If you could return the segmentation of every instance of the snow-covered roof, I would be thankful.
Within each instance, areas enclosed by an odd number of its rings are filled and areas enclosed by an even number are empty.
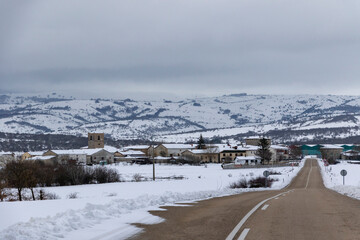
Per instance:
[[[27,159],[28,160],[49,160],[55,157],[53,156],[35,156]]]
[[[253,140],[257,139],[263,139],[261,138],[270,139],[272,138],[267,137],[253,136],[252,136],[250,137],[245,138],[249,140],[255,139]]]
[[[147,149],[151,146],[147,145],[135,145],[133,146],[128,146],[124,147],[125,150],[130,149],[139,149],[137,150],[143,149]]]
[[[99,149],[78,149],[60,150],[50,150],[53,152],[58,155],[65,155],[69,154],[78,155],[91,155],[100,151],[104,149],[101,148]]]
[[[15,153],[12,152],[0,152],[0,155],[11,155]]]
[[[353,150],[350,150],[346,151],[342,153],[340,153],[344,156],[356,156],[360,155],[360,152],[358,151]]]
[[[258,146],[250,145],[246,145],[239,147],[242,148],[246,150],[247,151],[257,151],[259,147]]]
[[[345,153],[359,153],[359,151],[353,150],[349,150],[345,151]]]
[[[105,144],[104,148],[96,148],[99,149],[103,149],[111,153],[119,152],[121,150],[117,148],[112,146],[106,145]],[[85,147],[81,147],[81,149],[89,149],[88,146],[83,146]]]
[[[217,146],[219,150],[219,152],[226,151],[233,151],[237,149],[233,148],[236,146],[230,146],[226,144],[220,144],[218,145]]]
[[[347,146],[352,147],[357,145],[354,144],[334,144],[334,145],[342,147],[340,146]]]
[[[193,153],[194,154],[206,154],[217,153],[220,151],[216,148],[217,149],[197,149],[187,150]]]
[[[171,157],[166,157],[158,156],[153,158],[156,160],[169,160],[173,158]]]
[[[165,148],[170,149],[194,149],[196,148],[196,144],[162,144]]]
[[[119,151],[119,149],[115,147],[111,146],[105,145],[103,149],[111,153],[115,153],[115,152]]]
[[[326,145],[322,145],[321,149],[339,149],[339,150],[344,148],[342,147],[341,147],[334,145],[328,144],[324,144]]]
[[[32,156],[40,156],[44,154],[44,151],[33,151],[31,152],[27,152]]]
[[[145,155],[142,151],[129,150],[127,151],[119,151],[119,153],[121,153],[123,155],[142,155],[146,156]]]
[[[283,146],[279,145],[271,145],[270,148],[277,150],[288,150],[288,147]]]

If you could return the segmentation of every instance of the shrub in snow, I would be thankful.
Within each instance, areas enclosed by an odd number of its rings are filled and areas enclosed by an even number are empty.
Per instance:
[[[248,181],[244,178],[230,184],[229,187],[230,188],[234,189],[237,188],[254,188],[267,187],[271,187],[273,182],[278,181],[278,179],[272,179],[268,178],[267,180],[267,182],[265,177],[256,177],[258,178],[253,178]]]
[[[74,199],[78,198],[78,193],[76,192],[74,192],[67,195],[68,200],[69,199]]]
[[[233,189],[238,188],[248,188],[248,184],[246,179],[244,178],[242,179],[241,179],[235,182],[231,183],[229,187]]]
[[[281,173],[276,171],[271,171],[273,170],[269,171],[269,174],[272,175],[281,175]]]
[[[249,181],[249,187],[252,188],[269,187],[271,187],[273,182],[278,180],[274,179],[272,179],[270,178],[266,179],[265,177],[258,177],[250,180]]]
[[[180,176],[173,175],[175,176],[170,177],[171,179],[180,180],[184,179],[186,178],[182,175],[178,175]]]
[[[137,173],[133,175],[133,181],[138,182],[142,181],[143,176],[141,174]]]
[[[7,196],[8,195],[7,190],[7,185],[4,174],[2,170],[0,170],[0,201],[4,201],[4,200]]]
[[[228,173],[228,177],[232,177],[232,176],[231,172],[229,175]]]
[[[60,199],[60,198],[57,194],[49,192],[44,191],[46,190],[41,189],[39,193],[39,198],[37,199],[42,200],[51,200]]]

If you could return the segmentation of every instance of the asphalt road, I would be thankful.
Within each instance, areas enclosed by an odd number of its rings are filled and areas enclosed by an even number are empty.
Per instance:
[[[151,211],[152,214],[167,219],[163,223],[152,225],[136,225],[145,229],[144,231],[130,239],[135,240],[140,239],[144,240],[149,239],[165,240],[174,239],[191,239],[196,240],[207,239],[237,239],[256,240],[263,239],[326,240],[337,239],[335,240],[360,239],[360,201],[341,195],[324,187],[317,162],[313,159],[308,159],[303,168],[289,186],[281,191],[269,191],[245,193],[233,196],[212,199],[199,202],[188,207],[165,207],[166,211]],[[261,204],[258,203],[282,193],[286,193]],[[254,214],[248,216],[252,210]],[[246,214],[248,219],[244,222]],[[258,205],[258,210],[253,208]],[[238,225],[242,220],[243,224]]]

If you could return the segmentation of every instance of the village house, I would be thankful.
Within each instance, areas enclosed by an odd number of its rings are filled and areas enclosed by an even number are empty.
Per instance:
[[[65,164],[69,163],[84,164],[82,165],[89,164],[93,164],[106,163],[111,164],[109,163],[114,163],[114,154],[111,153],[103,149],[71,149],[69,150],[50,150],[44,153],[44,156],[53,156],[57,157],[55,158],[58,163]]]
[[[42,156],[44,153],[44,151],[38,151],[36,152],[26,152],[21,155],[21,159],[24,160],[38,156]]]
[[[27,158],[24,160],[29,161],[40,161],[44,163],[46,165],[52,165],[54,164],[56,160],[56,156],[35,156],[33,157]]]
[[[150,156],[152,155],[152,151],[153,147],[149,145],[135,145],[133,146],[128,146],[123,148],[124,151],[128,151],[131,150],[135,151],[139,151],[143,152],[146,156]]]
[[[155,156],[170,157],[181,156],[182,152],[186,151],[187,150],[191,150],[196,148],[196,145],[194,144],[161,144],[154,148],[154,154]]]
[[[11,152],[0,152],[0,167],[5,165],[7,162],[12,161],[16,159],[16,157],[15,153]]]
[[[360,160],[360,152],[355,150],[347,150],[349,151],[342,152],[341,155],[341,159],[344,160]]]
[[[234,160],[236,166],[237,165],[251,165],[251,166],[255,165],[259,165],[261,163],[261,159],[259,157],[255,156],[238,156],[240,157],[236,157],[235,162]]]
[[[342,147],[335,145],[325,144],[320,147],[320,150],[322,158],[327,160],[330,162],[334,162],[338,159],[340,159],[342,151],[343,151],[343,147]]]
[[[203,163],[219,163],[219,156],[218,149],[216,148],[211,148],[207,149],[196,149],[186,150],[180,154],[186,159],[193,160]]]
[[[245,154],[246,152],[245,156],[255,156],[259,148],[258,146],[248,145],[244,146],[241,146],[241,148],[245,149]]]
[[[289,152],[289,148],[287,146],[279,145],[271,145],[270,148],[270,152],[272,153],[272,157],[271,161],[274,162],[279,162],[283,160],[286,160],[290,158]]]
[[[222,145],[217,145],[219,149],[219,158],[222,163],[224,162],[228,163],[233,161],[239,156],[246,156],[246,153],[247,149],[243,147],[238,146]]]
[[[120,162],[131,162],[135,161],[144,160],[148,159],[144,152],[140,151],[130,150],[126,151],[118,151],[114,153],[114,161],[115,163]]]

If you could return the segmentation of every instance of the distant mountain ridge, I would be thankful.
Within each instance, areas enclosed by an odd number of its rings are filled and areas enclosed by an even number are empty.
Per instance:
[[[249,95],[242,93],[215,97],[210,97],[175,100],[140,100],[124,99],[120,100],[98,99],[81,100],[59,96],[53,94],[45,97],[29,96],[0,95],[0,132],[38,134],[59,134],[79,136],[85,136],[89,132],[103,132],[109,137],[116,139],[154,139],[171,142],[182,142],[191,140],[198,137],[201,132],[205,137],[224,139],[229,138],[240,139],[247,136],[265,134],[276,137],[278,142],[309,141],[324,138],[346,138],[360,135],[359,125],[360,115],[360,96],[316,95]]]

